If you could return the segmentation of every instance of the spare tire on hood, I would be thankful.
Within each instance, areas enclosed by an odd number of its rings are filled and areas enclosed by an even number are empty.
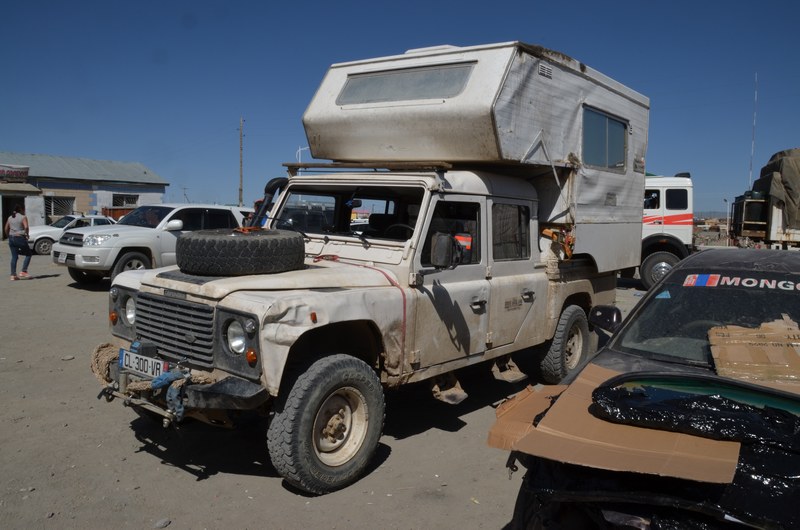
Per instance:
[[[215,229],[189,232],[179,236],[176,245],[176,255],[177,263],[181,271],[187,274],[211,276],[237,276],[255,274],[270,274],[300,269],[303,265],[304,257],[304,239],[300,233],[284,230],[244,229]]]

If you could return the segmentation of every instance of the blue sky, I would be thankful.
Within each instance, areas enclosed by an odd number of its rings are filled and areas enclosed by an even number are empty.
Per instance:
[[[239,118],[244,117],[244,201],[249,204],[260,195],[267,179],[285,174],[282,163],[295,161],[298,149],[307,145],[300,118],[331,63],[402,53],[406,49],[443,44],[470,45],[519,40],[564,52],[651,98],[647,171],[660,174],[693,173],[697,211],[723,211],[724,201],[749,190],[754,111],[756,115],[753,179],[774,152],[800,146],[800,38],[797,33],[800,5],[797,1],[549,1],[410,1],[386,3],[372,1],[294,2],[175,0],[14,1],[4,4],[0,51],[4,79],[0,85],[0,150],[143,163],[170,182],[165,200],[236,203],[239,185]],[[757,73],[758,103],[754,102]]]

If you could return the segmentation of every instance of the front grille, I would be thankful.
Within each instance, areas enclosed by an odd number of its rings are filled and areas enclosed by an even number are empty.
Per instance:
[[[207,305],[145,293],[138,293],[136,301],[136,332],[141,340],[155,343],[162,357],[175,361],[189,360],[193,364],[208,368],[212,366],[213,352],[214,309]]]
[[[82,234],[69,232],[65,232],[60,238],[59,243],[66,245],[73,246],[82,246],[82,242],[83,238]]]

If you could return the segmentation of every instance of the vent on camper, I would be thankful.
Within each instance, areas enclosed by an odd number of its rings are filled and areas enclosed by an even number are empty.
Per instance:
[[[547,64],[543,63],[540,62],[538,66],[538,71],[539,75],[545,77],[549,79],[552,79],[552,75],[553,71],[551,66]]]

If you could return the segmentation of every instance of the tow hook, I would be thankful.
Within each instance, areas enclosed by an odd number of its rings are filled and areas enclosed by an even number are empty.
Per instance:
[[[97,396],[97,399],[105,398],[106,402],[111,402],[116,398],[113,394],[113,388],[110,386],[108,386],[103,388]]]
[[[517,459],[516,455],[513,450],[510,454],[506,464],[507,469],[508,467],[509,479],[510,481],[514,472],[518,471],[519,468],[516,464]]]

